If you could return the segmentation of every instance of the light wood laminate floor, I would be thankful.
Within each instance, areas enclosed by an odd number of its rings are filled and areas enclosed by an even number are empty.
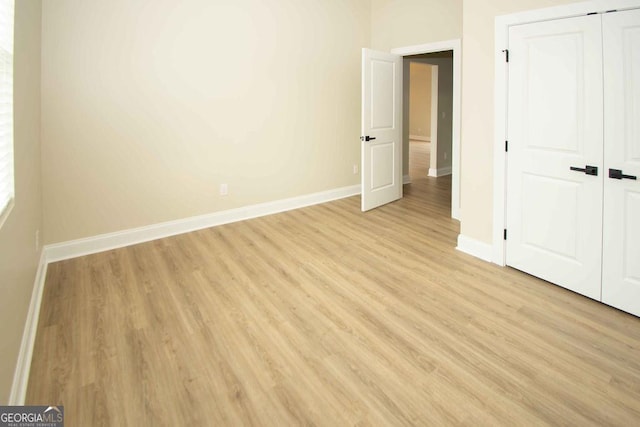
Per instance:
[[[104,426],[373,425],[598,425],[640,425],[640,319],[509,268],[501,268],[455,251],[458,223],[449,218],[450,179],[418,178],[405,187],[405,199],[364,214],[359,211],[359,197],[205,230],[49,265],[26,402],[33,404],[64,404],[67,426]]]
[[[419,179],[427,178],[430,165],[431,145],[429,142],[414,140],[410,140],[409,149],[410,153],[409,160],[409,169],[410,177],[412,181]]]

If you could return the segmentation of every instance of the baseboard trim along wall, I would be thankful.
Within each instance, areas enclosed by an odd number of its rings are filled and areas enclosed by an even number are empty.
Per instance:
[[[45,250],[43,248],[41,254],[32,292],[31,299],[24,327],[21,345],[14,373],[14,377],[11,390],[8,404],[14,406],[19,406],[24,405],[25,401],[33,352],[37,330],[38,323],[48,264],[46,258]]]
[[[234,209],[136,228],[45,246],[46,262],[54,262],[123,247],[215,226],[283,212],[353,196],[360,194],[361,190],[361,185],[356,185],[270,202],[262,203]]]
[[[411,140],[415,140],[420,141],[430,142],[430,137],[421,136],[415,135],[409,135],[409,139]]]
[[[452,174],[452,167],[450,166],[448,167],[440,168],[436,169],[430,168],[428,172],[428,176],[433,177],[439,177]]]
[[[469,237],[461,234],[458,237],[458,243],[456,249],[460,251],[468,254],[488,262],[492,262],[492,254],[493,248],[492,244],[486,243]]]

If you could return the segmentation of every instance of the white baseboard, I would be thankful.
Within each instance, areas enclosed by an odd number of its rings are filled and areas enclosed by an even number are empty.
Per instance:
[[[31,299],[23,332],[20,350],[17,361],[11,390],[8,404],[14,406],[19,406],[24,405],[27,389],[31,364],[39,317],[47,269],[47,262],[44,248],[41,254],[32,292]]]
[[[404,175],[403,178],[403,185],[408,184],[412,183],[411,182],[411,180],[410,175]]]
[[[450,165],[449,167],[434,169],[429,167],[428,176],[433,177],[439,177],[452,174],[452,168]]]
[[[429,142],[431,141],[431,138],[429,137],[414,135],[409,135],[409,139],[411,140],[415,140]]]
[[[275,201],[269,202],[203,215],[131,229],[70,241],[45,246],[46,262],[54,262],[105,251],[211,227],[244,220],[273,214],[327,202],[360,194],[361,190],[361,185],[356,185]]]
[[[458,237],[458,243],[456,249],[460,251],[468,254],[488,262],[492,262],[493,248],[491,244],[480,241],[461,234]]]

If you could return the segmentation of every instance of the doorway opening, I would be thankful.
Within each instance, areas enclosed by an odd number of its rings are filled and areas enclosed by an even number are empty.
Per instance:
[[[411,179],[429,177],[436,178],[451,175],[452,170],[453,86],[453,51],[445,51],[426,54],[407,56],[403,58],[404,77],[403,81],[404,89],[404,111],[410,112],[404,115],[404,136],[408,139],[409,163],[406,169]],[[418,153],[425,153],[428,157],[428,168],[426,176],[416,170],[416,176],[412,176],[412,163],[422,164],[424,160],[420,158]]]
[[[461,40],[451,40],[435,43],[392,49],[391,53],[403,56],[403,142],[402,146],[403,158],[403,178],[405,182],[410,182],[410,155],[411,145],[409,92],[410,88],[410,68],[412,62],[431,65],[431,75],[436,70],[438,85],[438,97],[436,111],[430,111],[432,119],[430,125],[435,125],[435,131],[430,138],[429,146],[419,147],[419,143],[414,145],[425,155],[429,151],[429,164],[428,175],[433,177],[451,175],[451,217],[459,220],[460,203],[459,172],[459,159],[460,113],[461,101],[460,97],[461,79]],[[446,96],[442,89],[446,83],[449,87]]]
[[[405,90],[404,96],[409,96],[408,118],[409,136],[409,165],[405,172],[404,184],[429,176],[437,177],[437,167],[438,127],[438,65],[433,65],[422,61],[405,58],[409,69],[409,80],[404,80],[404,84],[408,89],[408,95]]]

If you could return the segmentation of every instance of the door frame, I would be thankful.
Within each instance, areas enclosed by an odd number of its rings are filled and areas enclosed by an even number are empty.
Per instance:
[[[452,124],[452,172],[451,217],[460,221],[460,150],[461,112],[461,50],[462,44],[460,39],[453,39],[437,42],[403,47],[391,49],[391,53],[404,57],[421,54],[425,54],[451,50],[453,53],[453,101]],[[403,113],[408,115],[408,111]],[[404,140],[403,142],[403,151],[404,149]]]
[[[505,150],[505,143],[508,139],[507,127],[508,73],[504,50],[509,48],[509,26],[580,16],[595,12],[599,13],[614,10],[623,10],[640,8],[640,0],[591,0],[582,2],[547,8],[521,12],[495,17],[494,81],[494,125],[493,168],[493,227],[492,262],[502,266],[506,266],[506,244],[504,238],[504,230],[506,226],[506,188],[507,156]]]

